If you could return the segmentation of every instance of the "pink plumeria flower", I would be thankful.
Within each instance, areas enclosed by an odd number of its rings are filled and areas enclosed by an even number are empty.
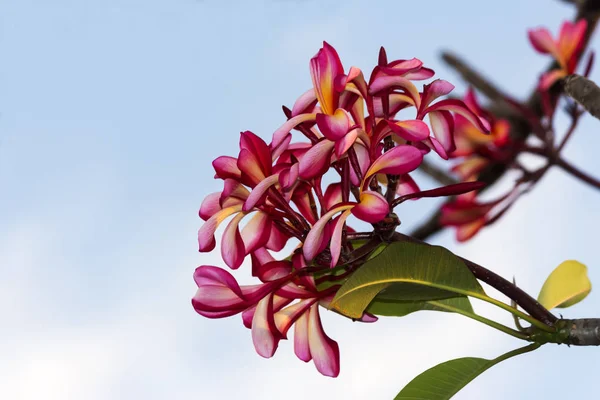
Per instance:
[[[582,19],[575,23],[566,20],[562,25],[557,40],[553,39],[552,34],[545,28],[539,28],[528,30],[528,36],[530,41],[535,50],[543,54],[550,54],[559,63],[559,68],[550,71],[542,75],[540,82],[540,89],[545,90],[549,89],[556,81],[566,76],[574,73],[581,55],[587,27],[587,21]]]
[[[416,120],[398,121],[388,118],[388,123],[391,130],[402,139],[412,142],[421,142],[439,154],[442,158],[447,159],[449,154],[455,149],[454,136],[454,122],[452,113],[461,115],[483,133],[489,133],[489,123],[477,115],[459,99],[446,99],[430,104],[435,100],[442,96],[449,94],[455,87],[448,82],[440,79],[424,86],[421,94],[414,84],[402,76],[388,76],[382,75],[373,81],[369,88],[370,92],[375,95],[393,90],[401,91],[402,96],[401,101],[407,106],[414,106],[417,110]],[[429,118],[433,135],[430,136],[429,129],[426,124],[422,121],[427,114]]]
[[[251,262],[251,273],[260,283],[241,287],[229,272],[216,266],[199,266],[194,276],[198,289],[191,303],[198,313],[209,318],[221,318],[241,314],[244,325],[250,329],[256,352],[263,357],[271,357],[294,325],[294,352],[304,362],[312,360],[320,374],[336,377],[340,372],[338,344],[324,333],[320,317],[320,307],[327,307],[348,274],[360,267],[361,258],[352,258],[359,249],[355,238],[380,234],[398,220],[392,209],[406,200],[428,197],[457,195],[481,188],[481,184],[471,182],[422,191],[408,174],[418,168],[430,146],[443,155],[423,118],[429,114],[434,134],[451,144],[453,131],[450,123],[440,129],[438,118],[448,122],[452,112],[462,115],[483,130],[486,125],[459,100],[442,100],[432,104],[435,99],[449,92],[450,85],[436,80],[419,93],[411,81],[431,78],[434,72],[415,59],[387,62],[384,51],[367,85],[361,69],[352,66],[346,73],[334,48],[325,42],[323,47],[309,63],[313,87],[299,98],[291,109],[283,108],[287,121],[274,132],[270,144],[249,131],[241,132],[238,157],[222,156],[214,160],[215,178],[223,181],[223,189],[206,197],[198,213],[205,222],[197,233],[200,252],[212,251],[218,242],[214,235],[221,224],[225,225],[220,242],[221,257],[228,268],[237,269],[249,258]],[[395,119],[396,112],[405,107],[415,107],[417,117],[412,120]],[[356,232],[349,224],[351,218],[371,225],[376,232]],[[288,257],[279,260],[273,255],[287,247],[292,250]],[[377,318],[366,313],[359,321],[374,322]],[[291,131],[301,132],[306,141],[297,141]]]
[[[443,226],[449,226],[456,227],[456,239],[460,242],[464,242],[470,239],[474,236],[484,227],[494,222],[510,208],[518,196],[517,190],[514,190],[494,201],[483,202],[477,201],[477,192],[471,192],[457,197],[455,201],[444,204],[441,209],[440,224]]]
[[[212,266],[202,266],[197,268],[194,276],[198,289],[192,301],[193,306],[199,314],[209,318],[222,318],[242,313],[243,324],[251,330],[253,342],[258,354],[268,359],[274,355],[280,341],[287,338],[287,334],[292,325],[295,325],[294,349],[299,359],[306,362],[313,360],[318,371],[324,375],[334,377],[338,375],[340,369],[338,344],[326,335],[323,329],[319,314],[319,301],[327,297],[327,293],[312,292],[293,284],[293,277],[291,265],[278,265],[275,268],[265,268],[271,280],[263,284],[248,286],[239,286],[234,277],[223,269]]]

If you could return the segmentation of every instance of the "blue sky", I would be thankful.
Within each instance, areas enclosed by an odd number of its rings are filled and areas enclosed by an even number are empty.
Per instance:
[[[100,2],[21,0],[0,3],[0,222],[0,313],[0,397],[11,399],[217,399],[392,398],[410,379],[436,363],[462,356],[494,357],[521,344],[459,316],[422,313],[367,325],[354,324],[328,312],[323,316],[326,332],[340,343],[343,369],[338,379],[322,378],[312,366],[296,360],[290,343],[283,343],[274,358],[266,361],[255,354],[249,334],[237,316],[223,320],[204,320],[193,311],[189,300],[196,290],[191,275],[198,264],[220,264],[217,254],[196,253],[197,210],[204,196],[219,189],[209,162],[221,154],[235,154],[240,130],[251,130],[267,139],[284,120],[280,105],[289,105],[311,85],[307,64],[325,39],[338,49],[345,66],[355,65],[368,71],[375,63],[379,46],[385,45],[391,58],[419,58],[463,92],[465,85],[439,60],[440,49],[454,49],[516,96],[526,96],[549,60],[533,52],[526,39],[526,28],[543,25],[556,32],[562,19],[573,16],[570,6],[551,0],[488,2],[378,2],[258,1],[246,2],[126,0]],[[509,278],[515,274],[520,285],[535,295],[549,272],[564,259],[576,258],[589,266],[592,282],[600,281],[600,257],[595,247],[600,194],[553,169],[534,191],[522,199],[499,223],[466,245],[457,246],[450,231],[436,237],[434,241]],[[489,371],[458,395],[458,399],[553,398],[587,396],[600,368],[600,350],[549,346]],[[563,154],[579,166],[600,176],[600,162],[591,150],[600,145],[598,121],[587,116]],[[399,210],[406,232],[437,204],[423,200]],[[570,317],[599,317],[600,297],[594,291],[585,302],[563,313]],[[510,323],[507,315],[479,305],[477,309]],[[434,183],[419,177],[424,188]]]

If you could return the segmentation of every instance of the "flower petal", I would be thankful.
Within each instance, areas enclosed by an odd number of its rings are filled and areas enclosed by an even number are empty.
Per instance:
[[[331,159],[331,154],[334,147],[334,142],[324,139],[317,143],[307,151],[299,161],[299,174],[301,178],[307,180],[323,174],[326,172],[330,165]]]
[[[248,197],[243,206],[242,211],[247,212],[255,207],[264,197],[269,188],[274,185],[278,183],[279,178],[279,174],[274,174],[260,181],[254,188]]]
[[[340,256],[342,243],[342,238],[343,228],[345,224],[346,219],[351,215],[352,210],[346,210],[336,219],[330,243],[330,248],[331,258],[330,267],[332,268],[336,266]]]
[[[480,230],[485,226],[486,220],[485,218],[481,218],[472,222],[458,227],[456,233],[456,237],[458,242],[464,242],[468,240],[474,236]]]
[[[364,176],[370,165],[370,160],[369,151],[366,146],[362,145],[361,143],[355,142],[353,148],[357,157],[359,166],[362,176]],[[356,186],[360,186],[360,180],[357,175],[353,167],[350,170],[350,176],[352,184]]]
[[[389,116],[392,117],[401,110],[409,106],[414,106],[414,100],[409,96],[405,94],[397,93],[391,93],[389,96]],[[381,97],[373,97],[373,103],[374,115],[379,118],[383,118],[383,103]]]
[[[421,68],[423,64],[422,61],[416,58],[413,58],[409,60],[397,60],[390,63],[386,66],[379,66],[378,69],[382,72],[387,75],[396,76],[405,76],[409,72],[417,70]]]
[[[205,197],[200,207],[199,214],[200,218],[201,218],[205,221],[222,209],[221,208],[219,201],[221,194],[220,192],[212,193]]]
[[[225,207],[226,203],[236,204],[243,203],[248,197],[250,193],[247,188],[238,181],[233,179],[227,178],[224,182],[224,188],[222,192],[219,200],[221,207]]]
[[[256,306],[246,309],[242,314],[242,319],[243,323],[246,328],[251,329],[252,327],[252,321],[254,317],[256,310]],[[273,309],[275,313],[280,310],[284,307],[288,305],[293,300],[282,297],[273,294]]]
[[[477,156],[473,156],[458,164],[451,169],[451,171],[459,176],[461,180],[465,181],[473,179],[487,166],[489,162],[486,158]]]
[[[290,237],[280,229],[277,225],[273,223],[271,228],[271,232],[269,240],[265,247],[270,250],[276,251],[281,251],[286,244]]]
[[[287,333],[289,329],[295,321],[302,316],[317,300],[313,298],[309,299],[302,300],[281,310],[274,315],[275,324],[278,330],[285,339],[287,337]]]
[[[269,358],[273,356],[278,346],[281,336],[275,325],[273,311],[273,294],[270,293],[258,302],[252,321],[252,339],[256,350],[259,355],[265,358]]]
[[[366,222],[373,223],[379,222],[385,218],[389,212],[389,205],[386,199],[379,193],[372,191],[365,191],[360,194],[360,203],[354,207],[353,207],[351,211],[354,216]]]
[[[310,309],[308,316],[308,339],[310,352],[317,369],[323,375],[331,377],[337,377],[340,371],[339,352],[339,347],[337,343],[326,335],[322,326],[318,310],[318,304],[314,304]]]
[[[268,214],[261,211],[257,211],[244,227],[241,232],[241,236],[243,241],[246,254],[253,252],[259,248],[261,248],[267,244],[271,235],[271,228],[272,224]]]
[[[434,76],[435,74],[434,70],[433,70],[429,68],[423,67],[415,71],[407,73],[404,77],[407,79],[412,80],[425,80],[430,78]]]
[[[251,152],[257,160],[260,170],[266,175],[270,175],[272,163],[271,152],[269,146],[260,137],[249,131],[245,131],[240,134],[240,150],[245,149]]]
[[[206,221],[198,231],[198,236],[199,252],[207,252],[212,250],[215,246],[215,242],[214,233],[221,222],[234,213],[241,211],[242,205],[238,204],[224,209],[215,214]]]
[[[348,112],[340,108],[339,108],[332,114],[328,114],[320,113],[316,115],[316,123],[321,133],[329,140],[335,141],[347,134],[351,125],[351,119]]]
[[[408,145],[399,145],[386,152],[376,159],[366,173],[365,180],[375,174],[380,173],[398,175],[402,175],[412,171],[420,165],[423,159],[422,153],[415,147]]]
[[[235,269],[240,267],[246,254],[243,240],[239,230],[239,224],[246,214],[243,213],[239,213],[233,217],[225,229],[223,235],[221,242],[221,254],[224,261],[230,268]]]
[[[308,113],[312,112],[317,101],[317,99],[314,88],[311,88],[300,96],[296,101],[292,108],[292,117],[294,117],[301,114]]]
[[[400,176],[397,186],[396,194],[401,196],[406,195],[412,194],[420,191],[419,187],[409,174],[404,175]]]
[[[337,107],[340,93],[335,90],[334,85],[335,80],[339,75],[343,75],[344,71],[339,57],[335,49],[325,41],[322,48],[319,51],[310,61],[310,69],[314,90],[322,110],[326,114],[333,114]]]
[[[454,140],[454,120],[451,113],[447,111],[434,111],[428,113],[429,118],[433,133],[436,138],[442,146],[447,154],[453,152],[456,148]]]
[[[311,311],[309,308],[305,313],[300,316],[297,320],[294,325],[294,351],[297,357],[302,361],[307,362],[311,360],[312,358],[310,351],[309,343],[308,338],[308,327],[309,315]]]
[[[253,187],[263,180],[266,176],[261,166],[260,162],[252,152],[246,149],[242,149],[239,154],[237,161],[237,165],[241,172],[241,181],[244,185],[248,186]]]
[[[346,134],[346,135],[335,142],[335,153],[337,158],[340,159],[348,150],[353,145],[356,140],[358,136],[359,129],[354,129]]]
[[[421,109],[429,106],[435,99],[448,94],[456,87],[450,83],[442,79],[438,79],[424,86],[423,93],[421,99]]]
[[[550,32],[546,28],[528,29],[528,37],[534,49],[540,53],[545,54],[551,53],[557,60],[560,58],[558,48]]]
[[[326,211],[331,209],[335,205],[342,202],[342,191],[341,193],[342,188],[341,183],[333,183],[328,186],[323,197],[325,205]]]
[[[429,129],[426,123],[420,120],[406,120],[402,121],[388,121],[389,126],[393,132],[402,138],[409,141],[420,141],[426,139],[430,135]]]
[[[203,265],[197,268],[194,274],[194,279],[199,288],[191,301],[196,311],[212,318],[219,318],[236,314],[247,308],[252,306],[274,288],[279,282],[258,285],[244,286],[240,287],[231,274],[221,268]]]
[[[227,287],[239,297],[243,297],[242,292],[235,278],[227,271],[218,267],[208,265],[204,265],[197,268],[194,273],[194,280],[197,286],[215,285],[220,286]]]
[[[549,89],[555,82],[562,78],[566,76],[566,72],[562,69],[556,69],[543,74],[540,80],[539,88],[544,91]]]
[[[280,127],[274,132],[272,140],[271,147],[274,148],[278,147],[285,139],[292,129],[301,124],[307,122],[314,122],[316,118],[315,112],[310,114],[301,114],[293,117],[287,121]]]
[[[429,148],[434,150],[439,156],[445,160],[446,160],[450,159],[444,148],[438,140],[434,137],[431,137],[422,143],[425,143]]]
[[[284,191],[288,191],[297,181],[299,174],[299,163],[294,163],[288,168],[283,169],[279,174],[279,183],[281,187]]]
[[[232,178],[233,179],[241,179],[241,172],[237,165],[237,159],[233,157],[227,156],[220,156],[212,162],[213,167],[216,173],[215,177],[222,179]]]
[[[292,267],[290,262],[285,260],[279,261],[276,260],[271,262],[266,263],[257,268],[256,275],[261,281],[266,282],[277,281],[275,280],[281,279],[289,275],[292,271]]]
[[[470,122],[477,127],[484,133],[490,133],[490,127],[489,123],[485,120],[480,118],[467,107],[463,101],[456,99],[446,99],[440,101],[429,107],[424,111],[427,113],[434,111],[443,110],[450,111],[463,116]]]
[[[314,259],[322,245],[324,232],[327,224],[329,221],[336,213],[352,208],[354,205],[341,205],[334,208],[321,217],[313,226],[307,235],[303,245],[303,252],[304,256],[307,261]]]
[[[562,25],[558,40],[559,51],[565,60],[567,64],[566,66],[569,72],[574,71],[574,68],[578,60],[579,53],[582,48],[585,35],[587,28],[587,22],[585,19],[581,19],[575,25],[571,21],[567,21]]]
[[[419,108],[421,103],[421,98],[418,90],[414,84],[407,79],[400,76],[380,76],[373,81],[369,88],[369,93],[372,95],[376,95],[381,92],[391,89],[402,89],[410,96],[417,108]]]
[[[441,209],[440,224],[444,226],[458,226],[470,223],[484,217],[493,207],[495,203],[480,204],[476,203],[470,203],[455,201],[455,202],[444,204]]]

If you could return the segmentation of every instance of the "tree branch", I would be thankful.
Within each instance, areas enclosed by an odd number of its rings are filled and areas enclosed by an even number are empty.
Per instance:
[[[592,81],[582,76],[575,74],[565,77],[563,83],[565,92],[578,103],[582,106],[593,116],[598,119],[600,119],[600,88]]]

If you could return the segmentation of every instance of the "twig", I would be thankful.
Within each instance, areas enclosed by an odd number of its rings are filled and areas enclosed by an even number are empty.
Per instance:
[[[573,176],[597,189],[600,189],[600,180],[589,175],[580,170],[565,160],[559,157],[555,161],[555,165],[556,165]]]

